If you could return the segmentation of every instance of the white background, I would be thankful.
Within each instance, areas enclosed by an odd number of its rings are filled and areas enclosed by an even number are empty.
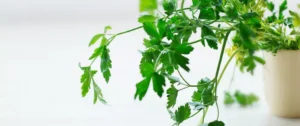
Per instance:
[[[101,33],[105,24],[113,27],[112,33],[116,33],[139,25],[136,20],[138,16],[138,0],[132,0],[19,0],[0,0],[0,126],[119,126],[170,126],[172,122],[165,108],[166,98],[159,99],[150,88],[146,96],[142,102],[133,100],[135,89],[135,84],[141,79],[138,68],[140,57],[138,50],[142,48],[142,39],[146,36],[141,30],[115,39],[111,46],[111,56],[113,63],[112,76],[110,84],[105,84],[101,75],[97,75],[97,81],[109,103],[107,106],[100,104],[93,105],[91,93],[85,98],[81,98],[81,93],[79,80],[81,72],[77,65],[80,61],[84,65],[89,64],[88,58],[95,47],[87,48],[88,43],[94,34]],[[300,120],[294,119],[284,119],[272,116],[269,112],[263,94],[262,66],[256,68],[255,75],[251,76],[247,73],[243,74],[236,70],[231,90],[239,89],[245,92],[254,92],[260,96],[260,102],[251,107],[243,108],[236,106],[227,107],[222,104],[222,92],[227,89],[233,73],[233,64],[231,64],[222,81],[219,92],[220,96],[221,112],[220,118],[229,126],[300,126]],[[191,65],[192,71],[184,74],[192,83],[196,83],[200,78],[214,75],[219,52],[203,48],[200,44],[191,55]],[[178,98],[178,104],[180,105],[190,100],[191,91],[186,90]],[[201,117],[197,116],[182,125],[192,126],[197,124]],[[207,121],[214,120],[216,111],[214,107],[210,108]],[[289,7],[296,8],[296,1],[289,1]],[[98,70],[98,65],[93,67]]]

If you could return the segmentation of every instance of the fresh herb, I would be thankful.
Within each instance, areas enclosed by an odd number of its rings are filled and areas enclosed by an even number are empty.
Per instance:
[[[192,5],[185,5],[185,0],[180,1],[174,0],[164,0],[161,4],[156,0],[140,0],[140,9],[141,15],[138,20],[141,24],[141,26],[122,32],[115,34],[106,34],[111,27],[106,27],[103,34],[99,34],[95,35],[88,46],[96,46],[94,52],[90,58],[91,64],[81,68],[83,72],[81,81],[82,85],[82,97],[86,96],[92,86],[94,88],[95,96],[94,103],[98,100],[106,103],[100,88],[93,79],[98,71],[92,69],[95,61],[100,59],[101,63],[97,68],[101,72],[107,83],[109,82],[111,76],[112,60],[110,57],[109,45],[118,36],[137,30],[143,30],[148,36],[142,41],[146,49],[140,52],[142,56],[139,67],[142,79],[137,81],[135,97],[141,100],[146,96],[150,85],[159,98],[166,94],[168,100],[166,106],[172,118],[175,122],[175,125],[179,125],[198,114],[202,112],[202,117],[200,121],[200,125],[205,126],[224,126],[225,124],[219,120],[218,93],[218,87],[225,72],[231,61],[235,59],[241,71],[246,71],[253,74],[257,64],[266,64],[263,59],[255,55],[255,52],[261,49],[274,52],[281,49],[300,49],[300,36],[299,38],[300,15],[290,10],[291,17],[285,17],[283,13],[287,10],[287,0],[284,1],[279,7],[279,11],[276,11],[274,3],[263,0],[192,0]],[[195,50],[194,47],[201,45],[216,50],[220,51],[219,59],[217,63],[215,75],[211,77],[199,77],[199,83],[190,83],[181,73],[182,70],[188,72],[196,69],[189,68],[189,60],[188,56]],[[249,95],[237,92],[233,95],[226,92],[224,104],[231,104],[236,101],[243,106],[250,105],[259,99],[254,95]],[[186,101],[187,103],[183,105],[177,105],[176,101],[181,92],[187,89],[194,89],[192,97]],[[209,108],[215,104],[217,108],[216,121],[205,123],[205,118]],[[224,63],[223,58],[225,49],[230,58]],[[267,9],[273,13],[265,19],[264,14]],[[199,39],[193,40],[190,38],[195,35],[200,35]],[[288,35],[286,28],[291,28],[292,32]],[[157,10],[162,6],[162,10]]]
[[[233,96],[230,92],[225,92],[224,104],[229,105],[230,105],[236,102],[243,107],[249,106],[252,105],[258,101],[259,99],[256,95],[252,93],[248,94],[242,93],[242,92],[237,90],[237,92],[236,90]]]

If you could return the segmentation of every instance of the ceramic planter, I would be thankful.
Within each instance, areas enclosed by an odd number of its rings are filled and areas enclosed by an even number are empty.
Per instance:
[[[300,117],[300,51],[284,50],[280,50],[275,56],[269,52],[264,52],[264,56],[266,63],[264,66],[264,73],[265,93],[266,99],[271,112],[276,116],[293,118]]]

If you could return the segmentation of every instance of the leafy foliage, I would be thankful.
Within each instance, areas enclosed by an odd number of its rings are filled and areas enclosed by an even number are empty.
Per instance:
[[[279,7],[278,11],[275,10],[275,4],[266,0],[193,0],[191,5],[185,7],[185,0],[180,1],[174,0],[163,0],[161,4],[164,13],[159,10],[159,4],[157,0],[140,0],[140,9],[141,15],[138,20],[141,24],[141,26],[115,34],[106,34],[112,28],[108,26],[104,28],[104,33],[95,35],[90,42],[88,46],[93,46],[99,43],[90,57],[91,65],[81,68],[83,72],[81,79],[82,87],[82,96],[86,96],[92,85],[94,89],[94,104],[98,101],[105,103],[101,89],[96,83],[93,78],[98,71],[92,70],[92,66],[97,59],[100,58],[100,70],[106,82],[109,82],[111,75],[112,62],[109,54],[110,50],[109,45],[116,37],[142,28],[147,35],[143,40],[144,48],[141,52],[142,56],[139,67],[142,78],[136,85],[135,99],[143,100],[147,93],[150,85],[153,86],[153,91],[160,97],[164,96],[165,91],[167,95],[167,107],[172,119],[179,125],[186,120],[191,118],[201,112],[203,112],[204,119],[209,107],[218,102],[217,89],[223,74],[227,67],[225,64],[221,74],[221,68],[223,61],[223,56],[226,46],[230,45],[228,53],[230,57],[227,63],[231,62],[234,57],[241,71],[246,71],[253,74],[257,64],[266,64],[263,59],[255,55],[256,51],[263,50],[275,52],[281,49],[299,50],[300,46],[300,16],[295,12],[289,10],[291,17],[287,17],[283,14],[287,9],[287,0],[284,0]],[[218,61],[214,78],[202,78],[197,84],[189,83],[179,71],[183,70],[188,73],[192,70],[189,65],[190,61],[189,56],[194,51],[196,46],[202,45],[215,50],[220,49],[220,57]],[[237,91],[233,96],[228,91],[225,95],[225,104],[232,104],[236,101],[243,106],[250,105],[259,99],[253,94],[248,95]],[[177,97],[182,90],[193,88],[193,93],[191,97],[185,105],[181,106],[173,113],[171,109],[176,106]],[[217,120],[209,123],[200,122],[204,126],[224,126],[217,115]],[[272,14],[264,19],[264,13],[267,8]],[[286,28],[290,28],[292,32],[288,35]],[[230,38],[232,43],[226,43]],[[201,37],[195,38],[191,36],[199,36]],[[178,72],[178,77],[174,74]],[[166,81],[169,80],[170,84]]]
[[[176,104],[176,100],[178,95],[178,90],[173,86],[171,86],[167,91],[167,95],[168,93],[167,98],[168,96],[167,108],[171,108],[172,107]]]
[[[189,118],[191,114],[191,110],[188,104],[183,105],[185,106],[180,106],[175,112],[175,114],[176,120],[178,124],[182,123],[183,121]]]
[[[238,90],[236,91],[235,92],[233,96],[230,92],[225,92],[225,95],[224,104],[229,105],[230,105],[236,102],[240,105],[244,107],[247,106],[249,106],[257,102],[259,99],[256,95],[252,93],[248,94],[242,93],[242,92]]]
[[[231,92],[225,92],[224,103],[225,105],[229,105],[234,103],[235,101],[234,97],[229,93]]]
[[[246,106],[251,105],[256,102],[258,101],[258,97],[253,94],[248,94],[248,95],[243,93],[239,91],[236,91],[234,95],[238,103],[242,106]]]

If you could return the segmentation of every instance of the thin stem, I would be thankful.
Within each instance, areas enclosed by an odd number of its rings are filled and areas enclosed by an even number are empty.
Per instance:
[[[201,39],[187,43],[190,45],[195,44],[202,41],[204,39]]]
[[[186,119],[189,119],[193,117],[199,113],[201,111],[198,111],[192,115],[188,118]]]
[[[158,56],[155,63],[155,64],[154,68],[155,72],[158,66],[158,63],[161,57],[164,52],[164,50],[162,50]]]
[[[186,89],[190,87],[188,86],[185,87],[180,89],[177,91],[181,91]]]
[[[209,107],[207,107],[203,110],[203,114],[202,117],[200,121],[200,125],[204,123],[205,118]]]
[[[178,73],[185,83],[190,86],[190,82],[189,84],[178,69],[177,71]]]
[[[220,56],[216,72],[215,78],[216,80],[215,79],[216,85],[215,84],[215,89],[214,93],[215,91],[216,100],[217,114],[217,121],[219,118],[219,109],[217,97],[217,86],[218,86],[217,84],[218,80],[218,76],[220,68],[222,62],[223,56],[225,49],[228,38],[231,32],[231,30],[229,30],[226,34],[226,36],[225,36],[222,48],[220,55]]]
[[[217,87],[220,82],[228,66],[236,54],[237,54],[238,50],[237,51],[236,50],[228,60],[225,65],[218,79],[217,85]]]
[[[236,67],[234,67],[231,79],[230,80],[228,87],[228,89],[229,91],[231,87],[234,80],[235,70],[236,72]]]
[[[96,58],[97,60],[99,56],[97,56],[97,57],[93,59],[93,60],[90,64],[89,66],[92,66],[93,64],[96,60]]]
[[[184,6],[185,0],[182,0],[181,7],[181,12],[184,17],[192,23],[193,22],[186,14],[184,10]]]
[[[126,31],[121,32],[116,34],[115,36],[117,36],[131,32],[139,29],[143,28],[143,26],[140,26]]]

